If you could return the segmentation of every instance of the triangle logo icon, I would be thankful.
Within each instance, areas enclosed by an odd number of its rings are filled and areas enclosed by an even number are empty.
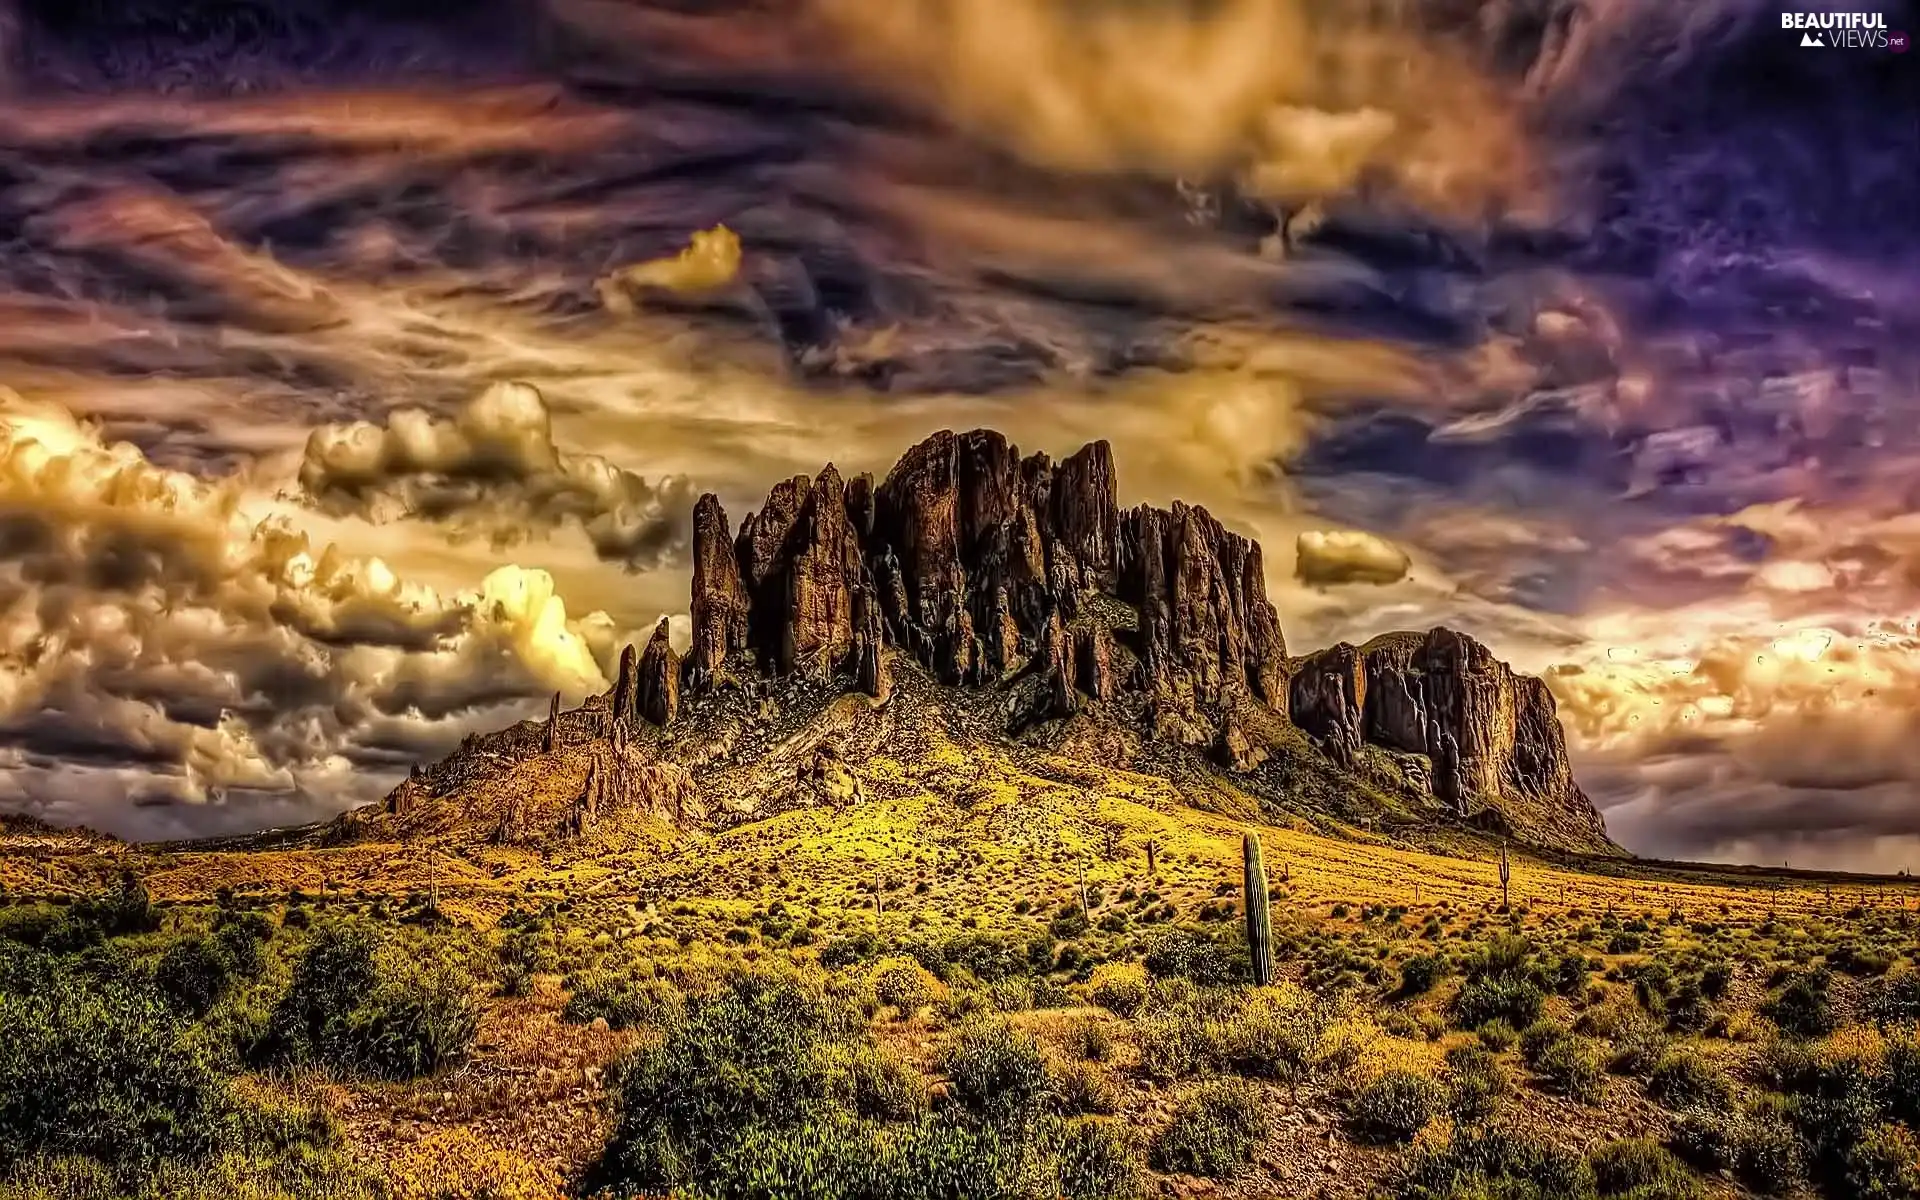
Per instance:
[[[1824,43],[1819,36],[1811,33],[1804,33],[1801,44],[1800,42],[1801,47],[1817,47],[1824,48]]]

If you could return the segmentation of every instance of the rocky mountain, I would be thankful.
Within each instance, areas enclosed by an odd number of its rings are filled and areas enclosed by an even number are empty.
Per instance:
[[[1448,630],[1384,636],[1359,648],[1341,645],[1292,660],[1265,587],[1261,548],[1194,506],[1119,508],[1112,452],[1099,441],[1058,463],[986,431],[937,434],[910,450],[877,485],[866,475],[845,481],[833,467],[781,482],[735,532],[715,496],[702,497],[693,514],[692,645],[679,655],[663,620],[643,649],[627,647],[609,694],[483,739],[402,784],[380,810],[349,814],[344,836],[392,822],[431,832],[483,826],[502,841],[595,835],[620,823],[684,829],[745,820],[797,804],[854,802],[871,787],[899,784],[899,766],[936,726],[948,745],[978,746],[1157,775],[1208,795],[1364,823],[1457,821],[1568,849],[1612,851],[1599,816],[1572,778],[1552,698],[1539,680],[1517,675],[1474,640]]]

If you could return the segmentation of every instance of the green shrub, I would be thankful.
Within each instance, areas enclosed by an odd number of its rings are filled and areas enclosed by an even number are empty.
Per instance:
[[[1545,996],[1539,985],[1527,979],[1475,978],[1467,981],[1455,996],[1450,1009],[1456,1028],[1474,1029],[1497,1019],[1517,1028],[1523,1028],[1538,1020],[1544,1006]]]
[[[1406,1071],[1388,1071],[1364,1086],[1354,1095],[1349,1116],[1353,1129],[1361,1139],[1377,1143],[1403,1143],[1409,1141],[1443,1110],[1446,1098],[1445,1090],[1432,1079]]]
[[[1094,1017],[1084,1017],[1073,1021],[1066,1026],[1063,1033],[1063,1044],[1069,1053],[1087,1061],[1103,1062],[1111,1058],[1114,1047],[1112,1031],[1106,1022]]]
[[[1158,936],[1143,957],[1147,973],[1156,979],[1184,978],[1202,986],[1218,986],[1233,982],[1240,977],[1241,971],[1225,948],[1206,936],[1183,930],[1173,930]]]
[[[1135,1034],[1139,1047],[1141,1072],[1148,1078],[1164,1081],[1181,1078],[1201,1071],[1219,1057],[1218,1030],[1195,1010],[1184,1007],[1148,1012],[1135,1024]]]
[[[107,937],[150,932],[160,927],[160,915],[153,909],[149,893],[142,881],[130,870],[123,870],[114,886],[102,894],[86,898],[76,905],[69,917],[89,922]]]
[[[479,1012],[475,983],[463,970],[448,963],[412,963],[404,970],[390,970],[370,998],[352,1014],[349,1025],[352,1041],[337,1065],[385,1079],[401,1080],[428,1075],[465,1058],[478,1032]]]
[[[1731,1104],[1733,1096],[1732,1085],[1725,1072],[1693,1051],[1676,1050],[1665,1054],[1651,1070],[1646,1085],[1649,1098],[1669,1109],[1678,1110],[1694,1107],[1724,1109]]]
[[[232,971],[227,958],[210,939],[196,936],[175,940],[162,955],[155,966],[155,984],[173,1005],[183,1013],[196,1018],[205,1015],[232,985]]]
[[[1872,1127],[1847,1156],[1846,1181],[1849,1195],[1864,1200],[1909,1200],[1920,1195],[1920,1146],[1912,1133],[1903,1126],[1887,1123]]]
[[[1092,1120],[1066,1122],[1053,1148],[1054,1186],[1051,1194],[1069,1200],[1136,1200],[1143,1191],[1138,1151],[1126,1127]]]
[[[1732,1167],[1739,1179],[1754,1191],[1767,1195],[1784,1194],[1792,1190],[1804,1173],[1802,1142],[1785,1114],[1771,1109],[1762,1108],[1749,1112],[1734,1128],[1734,1150]]]
[[[1500,1099],[1508,1090],[1508,1080],[1495,1054],[1483,1045],[1466,1044],[1447,1051],[1444,1080],[1447,1090],[1447,1110],[1459,1121],[1477,1121],[1486,1119],[1496,1111]]]
[[[689,998],[687,1017],[659,1042],[643,1044],[621,1067],[614,1082],[615,1124],[609,1142],[588,1174],[588,1190],[669,1193],[697,1182],[712,1190],[750,1155],[766,1160],[807,1126],[816,1101],[826,1096],[830,1078],[814,1053],[829,1030],[828,1012],[821,999],[794,979],[743,973],[716,994]],[[812,1130],[822,1158],[837,1144],[853,1152],[844,1134],[826,1123]]]
[[[367,932],[344,926],[329,926],[316,931],[294,969],[292,981],[269,1017],[264,1035],[251,1052],[256,1061],[271,1064],[321,1063],[343,1071],[399,1080],[431,1072],[464,1056],[477,1032],[479,1015],[473,979],[462,968],[430,958],[396,953],[382,966],[376,966],[377,943]]]
[[[1132,970],[1111,969],[1104,967],[1094,973],[1089,995],[1094,1004],[1123,1017],[1133,1017],[1147,1004],[1150,994],[1146,978]]]
[[[1829,996],[1829,975],[1824,971],[1813,971],[1795,975],[1764,1006],[1762,1012],[1784,1033],[1791,1037],[1808,1038],[1821,1036],[1832,1031],[1834,1023]]]
[[[1647,1075],[1669,1050],[1669,1038],[1657,1021],[1635,1011],[1622,1019],[1613,1038],[1607,1069],[1615,1074],[1638,1077]]]
[[[1530,1064],[1540,1084],[1549,1091],[1586,1103],[1597,1103],[1604,1092],[1605,1071],[1598,1050],[1588,1040],[1569,1035],[1546,1045]]]
[[[942,1053],[941,1066],[950,1079],[955,1097],[970,1111],[994,1123],[1016,1122],[1034,1115],[1047,1097],[1049,1083],[1041,1050],[1031,1035],[1013,1028],[1002,1018],[981,1016],[965,1022]]]
[[[1446,1144],[1419,1146],[1404,1159],[1391,1182],[1391,1193],[1399,1200],[1475,1200],[1483,1196],[1509,1200],[1559,1200],[1588,1193],[1592,1177],[1584,1161],[1525,1134],[1496,1123],[1480,1128],[1458,1127]]]
[[[832,1048],[832,1052],[822,1055],[827,1077],[826,1090],[837,1102],[859,1116],[875,1120],[904,1121],[916,1118],[926,1112],[928,1099],[926,1086],[918,1072],[892,1051],[866,1040]]]
[[[1496,1018],[1479,1025],[1474,1032],[1478,1040],[1486,1049],[1495,1053],[1502,1053],[1512,1048],[1518,1039],[1519,1035],[1512,1025],[1505,1020]]]
[[[213,947],[226,962],[229,972],[235,979],[248,980],[258,978],[265,966],[264,946],[272,937],[272,925],[257,914],[223,914],[212,935]]]
[[[1565,1026],[1553,1020],[1540,1020],[1525,1028],[1519,1036],[1520,1051],[1524,1061],[1530,1066],[1535,1066],[1548,1048],[1572,1036]]]
[[[874,994],[879,1003],[895,1008],[900,1017],[904,1019],[933,1004],[935,997],[926,972],[911,964],[900,964],[881,971],[874,981]]]
[[[1416,996],[1429,992],[1446,973],[1446,964],[1438,955],[1422,954],[1408,958],[1401,965],[1401,976],[1400,993],[1405,996]]]
[[[118,983],[95,985],[65,979],[33,995],[0,995],[0,1174],[32,1155],[77,1155],[96,1159],[122,1179],[150,1171],[162,1158],[199,1158],[210,1152],[235,1107],[224,1082],[202,1056],[183,1044],[175,1017],[156,994]]]
[[[1118,1087],[1102,1068],[1087,1062],[1071,1062],[1062,1064],[1050,1073],[1054,1104],[1060,1112],[1071,1115],[1112,1115],[1120,1109],[1121,1097]]]
[[[1698,1188],[1686,1169],[1666,1148],[1649,1139],[1625,1139],[1600,1147],[1589,1156],[1588,1162],[1597,1193],[1602,1197],[1631,1197],[1635,1200],[1688,1200],[1698,1194]]]
[[[1152,1158],[1156,1167],[1163,1171],[1204,1176],[1219,1179],[1229,1177],[1251,1161],[1255,1150],[1267,1132],[1267,1119],[1258,1090],[1244,1081],[1229,1079],[1206,1084],[1181,1101],[1154,1141]]]
[[[1881,1102],[1887,1114],[1912,1126],[1920,1126],[1920,1042],[1912,1032],[1888,1038],[1882,1067]]]
[[[0,941],[8,941],[24,946],[38,949],[43,947],[63,915],[49,907],[37,905],[28,907],[0,908]]]
[[[624,1030],[643,1025],[662,1025],[678,1019],[684,1008],[680,991],[664,980],[641,978],[631,971],[601,968],[586,972],[572,983],[572,991],[562,1012],[562,1019],[575,1024],[590,1024],[596,1019],[604,1019],[612,1030]]]

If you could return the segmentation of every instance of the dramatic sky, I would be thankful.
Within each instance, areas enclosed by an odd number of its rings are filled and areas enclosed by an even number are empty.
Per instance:
[[[1769,0],[474,0],[0,0],[0,806],[143,838],[224,832],[331,815],[481,730],[599,690],[623,642],[686,604],[686,516],[700,491],[717,491],[737,520],[776,479],[826,463],[875,472],[931,430],[995,425],[1031,451],[1112,440],[1125,501],[1197,501],[1266,544],[1271,587],[1294,651],[1444,621],[1551,679],[1583,782],[1627,847],[1659,855],[1896,870],[1920,862],[1920,55],[1800,47]],[[1920,28],[1920,11],[1889,3],[1888,28]]]

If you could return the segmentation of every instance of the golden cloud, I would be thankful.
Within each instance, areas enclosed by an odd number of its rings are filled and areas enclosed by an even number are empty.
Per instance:
[[[475,724],[498,725],[550,690],[578,697],[606,688],[605,668],[622,639],[605,616],[572,619],[547,572],[502,565],[472,589],[446,595],[402,576],[383,561],[312,546],[286,515],[260,515],[266,504],[235,475],[205,479],[157,466],[132,446],[111,443],[63,410],[0,391],[0,609],[0,744],[16,769],[8,787],[90,807],[87,816],[112,818],[110,786],[95,800],[48,782],[60,769],[87,769],[118,780],[120,794],[204,802],[232,791],[300,792],[359,770],[375,779],[454,741]],[[329,812],[355,793],[328,787],[310,792],[308,806]]]

